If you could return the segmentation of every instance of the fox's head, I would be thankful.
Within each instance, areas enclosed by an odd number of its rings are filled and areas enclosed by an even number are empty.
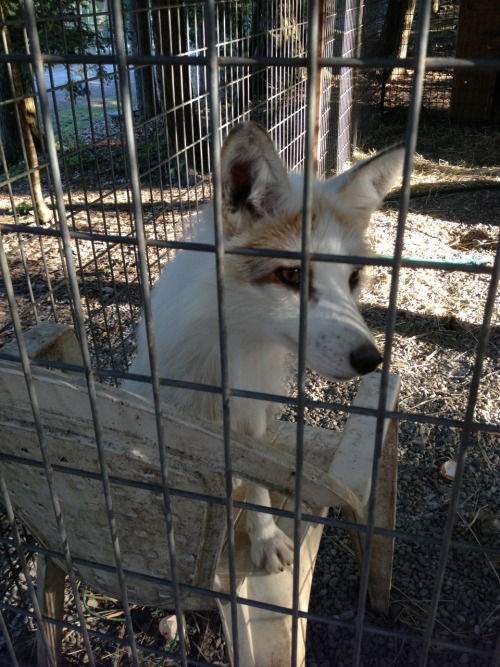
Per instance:
[[[236,126],[227,138],[222,151],[222,196],[226,246],[274,250],[301,251],[303,179],[299,176],[288,174],[267,133],[253,122]],[[314,260],[310,268],[307,313],[307,366],[332,380],[343,380],[375,370],[382,358],[356,306],[364,269],[362,264]],[[359,163],[339,176],[314,184],[312,211],[311,252],[341,256],[367,256],[366,233],[371,215],[401,172],[404,151],[401,146],[395,146]],[[228,309],[241,314],[237,335],[279,343],[293,353],[297,354],[299,329],[300,287],[303,274],[300,260],[261,256],[247,256],[227,254],[226,268],[231,287],[227,293]]]

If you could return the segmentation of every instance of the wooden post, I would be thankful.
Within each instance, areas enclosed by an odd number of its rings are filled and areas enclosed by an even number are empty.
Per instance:
[[[55,561],[42,554],[38,554],[37,565],[38,593],[38,601],[43,615],[58,621],[63,621],[64,605],[65,574]],[[62,637],[62,626],[46,622],[44,625],[49,647],[56,667],[60,667],[61,663]],[[43,642],[41,633],[37,631],[37,667],[44,667],[49,664],[45,643]]]
[[[457,58],[498,58],[500,54],[500,3],[496,0],[461,0],[460,5],[456,54]],[[454,75],[450,110],[452,122],[483,123],[493,120],[500,112],[500,102],[496,90],[500,78],[496,70],[456,69]]]

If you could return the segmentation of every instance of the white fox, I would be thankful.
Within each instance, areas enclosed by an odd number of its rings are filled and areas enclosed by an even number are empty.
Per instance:
[[[299,296],[302,270],[300,259],[225,254],[224,266],[230,388],[272,394],[282,394],[286,383],[289,353],[297,354],[299,331]],[[224,144],[221,157],[224,242],[227,249],[238,247],[296,251],[301,249],[303,177],[287,173],[266,131],[252,122],[234,127]],[[213,252],[181,251],[167,267],[151,293],[159,377],[216,385],[221,383],[215,256]],[[374,371],[382,359],[356,305],[364,266],[314,260],[311,264],[307,316],[306,364],[330,380],[345,380]],[[368,256],[365,235],[371,215],[401,172],[404,148],[397,145],[359,163],[339,176],[314,184],[311,237],[311,251],[344,256]],[[248,511],[247,525],[253,562],[269,572],[278,572],[293,561],[293,544],[276,525],[271,514]],[[162,400],[188,414],[215,421],[222,421],[222,402],[219,394],[162,386]],[[265,433],[271,406],[266,401],[233,396],[230,405],[231,427],[242,434],[258,437]],[[143,322],[139,325],[137,355],[129,371],[149,376],[150,365]],[[196,241],[213,242],[213,214],[210,206],[203,214]],[[264,506],[270,506],[269,491],[248,482],[246,501]],[[152,392],[148,383],[125,381],[124,388],[143,395]]]

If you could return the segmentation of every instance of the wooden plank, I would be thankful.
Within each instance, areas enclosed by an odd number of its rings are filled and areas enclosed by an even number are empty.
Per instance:
[[[80,348],[74,332],[72,328],[66,325],[47,321],[39,324],[23,334],[23,339],[29,359],[37,359],[81,366],[83,363]],[[2,353],[14,355],[18,356],[19,352],[17,342],[15,339],[2,348]]]
[[[347,480],[351,489],[356,495],[362,507],[365,507],[370,495],[376,421],[376,416],[357,415],[348,421],[342,437],[341,444],[330,466],[330,475],[343,480]],[[374,409],[378,408],[380,377],[377,373],[365,377],[360,386],[353,405]],[[397,403],[400,386],[400,377],[392,374],[389,379],[386,409],[392,411]],[[384,440],[390,422],[387,418],[384,422]],[[357,509],[354,504],[350,504],[353,509]]]
[[[101,425],[107,446],[112,454],[113,469],[127,477],[127,472],[133,470],[130,460],[126,466],[119,463],[127,454],[136,456],[154,468],[159,468],[156,422],[150,399],[99,384],[96,389],[101,410],[100,415]],[[261,440],[233,433],[233,469],[235,477],[243,478],[284,494],[293,495],[295,487],[295,425],[290,425],[269,430],[269,434]],[[58,373],[34,367],[35,384],[42,415],[46,415],[45,426],[47,435],[62,441],[86,443],[94,446],[94,426],[85,383],[80,380],[70,380]],[[219,425],[184,415],[164,405],[162,410],[170,456],[177,469],[182,468],[198,475],[201,469],[207,474],[221,475],[224,471],[223,438]],[[358,507],[360,499],[342,479],[332,477],[326,469],[319,469],[310,457],[320,448],[327,449],[331,441],[336,446],[339,442],[331,430],[314,429],[314,445],[304,463],[303,501],[310,507],[351,504]],[[0,407],[3,403],[4,417],[12,428],[29,429],[32,418],[24,377],[18,364],[0,361]],[[82,465],[97,458],[89,452],[81,460]],[[292,440],[288,439],[287,431],[294,434]]]
[[[37,560],[37,575],[38,587],[37,592],[40,608],[43,615],[62,622],[64,613],[65,573],[51,558],[39,554]],[[46,622],[44,625],[49,647],[56,667],[60,667],[62,663],[61,649],[62,645],[62,626]],[[39,667],[45,667],[50,664],[45,645],[40,632],[37,632],[37,663]]]
[[[346,520],[361,525],[367,525],[368,503],[372,485],[372,473],[376,417],[357,416],[348,421],[340,447],[332,463],[331,472],[343,476],[350,476],[352,487],[359,497],[363,506],[361,512],[352,506],[345,506],[342,511]],[[375,526],[394,530],[396,517],[397,471],[397,422],[387,419],[384,422],[383,439],[374,520]],[[368,591],[372,608],[382,613],[387,613],[389,609],[394,543],[394,538],[381,535],[373,535]],[[380,376],[371,375],[362,383],[354,403],[372,408],[378,407]],[[386,407],[390,411],[397,411],[400,383],[400,377],[394,375],[389,378]],[[351,537],[356,557],[361,568],[364,562],[365,537],[363,532],[351,531]],[[366,438],[372,440],[367,445]]]
[[[218,603],[230,656],[239,650],[239,661],[241,665],[263,665],[275,667],[289,667],[291,658],[293,591],[293,568],[287,568],[282,572],[270,575],[255,568],[250,559],[250,542],[245,528],[246,512],[242,512],[235,527],[237,595],[243,598],[280,606],[290,610],[287,615],[243,604],[237,605],[238,625],[238,647],[234,646],[232,640],[230,603]],[[300,552],[300,564],[298,605],[300,610],[307,611],[316,559],[323,530],[323,525],[303,522]],[[306,620],[300,618],[297,637],[297,667],[303,667],[305,663]],[[218,589],[229,593],[229,584],[227,554],[223,553],[217,573]],[[294,519],[279,517],[276,524],[293,540]],[[294,512],[294,501],[272,494],[273,507],[279,507]],[[329,508],[317,508],[310,511],[317,516],[326,516]]]
[[[80,575],[94,588],[118,597],[119,591],[115,575],[102,570],[98,563],[113,566],[114,561],[101,482],[92,415],[84,383],[45,369],[32,368],[44,427],[45,439],[50,461],[62,469],[55,474],[55,488],[61,504],[70,547],[74,555],[97,564],[79,566]],[[110,387],[100,386],[97,390],[100,411],[102,435],[109,475],[161,486],[161,473],[154,413],[148,400]],[[165,430],[167,439],[170,482],[173,488],[224,497],[224,459],[221,433],[217,426],[182,417],[165,409]],[[124,567],[128,570],[169,578],[168,552],[164,529],[145,531],[144,526],[165,526],[162,492],[113,484],[113,501]],[[175,532],[179,547],[179,574],[181,582],[210,588],[225,534],[224,506],[175,496],[173,511],[176,520]],[[18,363],[0,362],[0,406],[1,452],[35,462],[42,460],[23,373]],[[270,437],[274,445],[234,435],[233,459],[235,474],[289,495],[294,495],[295,437],[289,442],[279,427]],[[60,544],[48,486],[43,468],[5,460],[4,471],[17,513],[44,545],[58,552]],[[305,465],[304,498],[310,504],[332,505],[357,500],[349,489],[309,461]],[[170,587],[139,581],[131,575],[127,580],[130,599],[141,604],[172,606]],[[212,600],[191,598],[188,604],[192,609],[211,607]],[[65,467],[81,470],[82,476],[64,473]],[[147,536],[148,548],[143,547]]]
[[[141,480],[160,485],[160,466],[154,413],[148,400],[111,387],[99,386],[97,392],[100,409],[101,427],[109,474],[134,481]],[[51,461],[95,475],[100,473],[92,417],[85,384],[45,369],[32,368]],[[217,425],[182,416],[164,407],[164,414],[171,482],[176,488],[223,497],[224,462],[222,433]],[[344,457],[350,454],[351,465],[319,469],[312,459],[319,445],[307,450],[304,466],[303,498],[308,507],[349,505],[361,516],[367,495],[359,491],[369,485],[371,468],[367,465],[373,455],[373,437],[365,430],[354,429],[351,434],[348,426]],[[60,473],[56,477],[56,485],[68,518],[68,529],[81,557],[96,560],[95,548],[108,564],[113,562],[101,484],[99,480]],[[270,441],[253,439],[233,434],[233,466],[235,475],[292,497],[295,487],[295,426],[290,424],[269,434]],[[168,573],[168,562],[162,531],[156,531],[157,546],[152,545],[149,553],[165,553],[159,562],[143,553],[141,531],[127,531],[132,510],[136,524],[164,524],[161,494],[119,485],[114,489],[117,523],[124,528],[125,568]],[[2,451],[14,455],[20,454],[28,460],[41,461],[38,440],[34,427],[24,377],[18,363],[0,362],[0,422],[2,430]],[[209,540],[213,554],[219,553],[224,530],[223,508],[186,499],[178,499],[177,517],[191,516],[190,521],[183,521],[180,533],[191,546],[190,556],[196,567],[187,562],[183,581],[204,585],[211,581],[215,566],[213,557],[204,572],[196,570],[206,559],[197,562],[205,540]],[[59,542],[46,482],[42,470],[10,462],[5,466],[9,486],[20,494],[12,500],[32,530],[50,537],[50,547],[57,549]],[[157,587],[139,586],[131,581],[130,597],[142,603],[168,604],[167,592],[158,593]],[[89,567],[84,576],[97,588],[117,595],[116,581]],[[325,438],[324,450],[334,434],[329,431],[314,428],[314,439]],[[83,497],[87,506],[88,526],[83,530],[79,508]],[[361,469],[366,470],[364,484],[358,489],[356,480]],[[34,489],[27,499],[23,483]],[[370,422],[367,426],[373,430],[374,418],[361,418]],[[357,433],[361,442],[351,444]],[[95,536],[90,543],[84,533]]]

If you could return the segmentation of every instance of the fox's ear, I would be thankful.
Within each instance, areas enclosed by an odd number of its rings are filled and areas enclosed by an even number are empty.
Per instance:
[[[276,216],[281,212],[290,194],[290,187],[286,170],[270,138],[264,129],[252,122],[238,125],[231,132],[223,145],[221,157],[222,181],[222,196],[226,234],[231,237],[245,227]]]
[[[357,220],[363,224],[367,224],[371,213],[382,203],[384,197],[397,180],[401,176],[404,156],[404,145],[398,144],[377,153],[371,158],[359,162],[347,171],[325,183],[325,187],[329,189],[335,200],[335,208],[342,215],[353,221]]]

